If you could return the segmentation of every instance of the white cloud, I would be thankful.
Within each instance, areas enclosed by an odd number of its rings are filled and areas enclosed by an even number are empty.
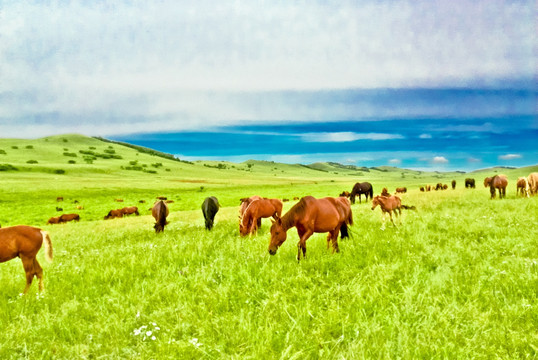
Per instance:
[[[501,160],[512,160],[522,158],[522,155],[518,154],[507,154],[505,155],[501,155],[497,157]]]
[[[449,160],[442,156],[436,156],[432,159],[432,163],[437,164],[445,164],[449,163]]]
[[[312,133],[298,134],[304,142],[350,142],[360,140],[386,140],[403,139],[404,137],[399,134],[371,133],[338,132],[321,132],[317,133]]]
[[[432,135],[428,134],[422,134],[418,137],[421,139],[431,139],[432,137]]]
[[[395,165],[399,165],[401,164],[401,160],[399,159],[390,159],[389,162],[390,164]]]

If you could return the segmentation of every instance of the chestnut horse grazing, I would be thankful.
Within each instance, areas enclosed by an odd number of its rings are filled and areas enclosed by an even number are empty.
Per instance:
[[[338,241],[338,233],[340,232],[342,238],[349,238],[348,225],[353,225],[353,220],[351,206],[348,199],[341,197],[329,197],[318,199],[311,196],[304,197],[287,212],[282,218],[278,218],[273,223],[271,227],[271,238],[268,250],[271,255],[276,254],[277,250],[287,238],[287,232],[290,228],[295,227],[299,236],[297,260],[299,261],[301,257],[301,251],[304,258],[306,255],[306,240],[314,233],[323,233],[328,232],[327,241],[327,248],[329,247],[329,243],[332,242],[333,252],[339,252]]]
[[[274,217],[275,219],[281,216],[283,204],[279,199],[270,199],[265,198],[251,201],[240,219],[240,235],[243,236],[250,234],[256,233],[262,218]]]
[[[519,177],[517,181],[516,188],[516,195],[519,194],[522,196],[530,197],[529,196],[529,185],[526,177]]]
[[[385,226],[385,214],[388,213],[390,217],[390,219],[394,226],[396,226],[393,220],[392,215],[393,210],[396,216],[401,215],[401,210],[402,206],[401,203],[401,199],[397,196],[375,196],[372,202],[372,211],[379,205],[382,210],[383,219],[382,230]]]
[[[486,177],[484,180],[484,186],[487,187],[489,186],[490,188],[491,199],[494,199],[496,195],[496,189],[498,189],[499,193],[499,198],[501,199],[506,196],[506,188],[508,183],[507,179],[505,175],[496,175],[493,177]]]
[[[122,212],[124,216],[134,214],[137,216],[139,216],[138,208],[136,206],[132,206],[130,207],[125,207],[121,209],[121,213]]]
[[[239,219],[239,224],[241,224],[242,219],[245,212],[245,211],[252,201],[262,199],[262,197],[260,196],[255,195],[247,198],[241,198],[240,200]],[[261,227],[261,218],[259,218],[257,224],[257,228]]]
[[[156,222],[154,226],[156,233],[163,232],[165,225],[169,224],[168,223],[166,219],[169,214],[169,210],[167,205],[166,204],[163,200],[159,200],[159,201],[155,203],[152,209],[152,216],[155,218]]]
[[[21,260],[26,274],[26,287],[22,293],[27,294],[35,275],[38,279],[39,283],[39,291],[43,291],[43,272],[41,267],[36,258],[36,256],[44,241],[45,247],[45,257],[50,263],[53,257],[53,253],[51,240],[47,232],[38,228],[22,225],[4,228],[0,228],[0,263],[10,260],[18,256]]]
[[[349,196],[352,204],[355,204],[355,197],[358,193],[359,197],[359,201],[361,204],[361,194],[365,194],[367,202],[369,196],[371,200],[373,196],[373,188],[370,182],[365,182],[361,183],[356,183],[353,188]]]

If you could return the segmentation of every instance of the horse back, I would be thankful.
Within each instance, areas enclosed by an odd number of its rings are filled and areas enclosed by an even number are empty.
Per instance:
[[[24,225],[19,225],[11,227],[0,228],[0,262],[4,262],[19,256],[20,251],[27,254],[37,254],[42,245],[43,240],[43,236],[41,232],[41,229]]]

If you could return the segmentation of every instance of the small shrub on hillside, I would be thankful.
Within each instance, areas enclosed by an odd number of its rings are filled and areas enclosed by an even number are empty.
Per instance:
[[[68,164],[76,164],[76,161],[74,160],[70,160],[69,159]]]
[[[87,164],[93,164],[93,160],[95,159],[85,157],[84,160]]]
[[[147,173],[156,174],[157,172],[156,170],[148,169],[143,169],[143,171]]]
[[[65,170],[61,169],[56,169],[52,171],[54,172],[52,173],[57,174],[65,174]]]
[[[14,146],[16,145],[10,147],[13,149],[18,149],[18,146]]]
[[[68,152],[64,152],[63,154],[64,156],[73,157],[77,157],[77,154],[75,153]]]
[[[39,162],[36,160],[28,160],[27,163],[30,164],[36,164]]]
[[[64,138],[61,140],[66,143],[68,142],[68,139]]]
[[[151,166],[157,168],[161,167],[164,165],[161,163],[152,163]]]
[[[89,149],[95,150],[96,148],[97,147],[91,146],[90,145]]]
[[[34,149],[33,145],[28,145],[24,148],[29,149]]]
[[[6,154],[5,150],[1,149],[0,150],[0,154]]]
[[[166,168],[165,171],[169,172],[172,170],[170,168]]]
[[[0,171],[18,171],[18,169],[12,165],[10,164],[0,164]]]
[[[132,161],[129,161],[129,164],[135,166],[133,165],[137,165],[138,161],[136,160]]]
[[[115,150],[113,149],[105,149],[104,152],[110,154],[115,154]]]
[[[63,150],[67,152],[68,151],[70,150],[67,148],[63,148]]]

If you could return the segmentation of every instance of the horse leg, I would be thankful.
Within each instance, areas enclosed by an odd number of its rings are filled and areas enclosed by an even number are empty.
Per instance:
[[[332,238],[333,252],[339,253],[338,239],[338,235],[340,230],[340,227],[338,227],[338,228],[331,232],[329,232],[329,236]]]
[[[38,280],[38,284],[39,290],[40,292],[44,290],[43,281],[43,271],[40,265],[37,260],[37,258],[34,258],[33,266],[34,270],[34,272]]]
[[[328,233],[327,238],[327,250],[329,249],[331,240],[332,240],[332,236],[331,233]]]
[[[34,262],[35,258],[33,259],[23,255],[20,255],[20,256],[26,276],[26,285],[23,294],[27,293],[32,283],[35,272],[34,269]]]
[[[394,227],[396,227],[395,223],[394,223],[392,215],[392,211],[389,211],[389,213],[390,219]]]
[[[297,260],[300,261],[300,256],[302,250],[303,258],[307,257],[306,256],[306,241],[313,233],[312,231],[308,230],[306,230],[301,237],[298,243],[298,251]]]

